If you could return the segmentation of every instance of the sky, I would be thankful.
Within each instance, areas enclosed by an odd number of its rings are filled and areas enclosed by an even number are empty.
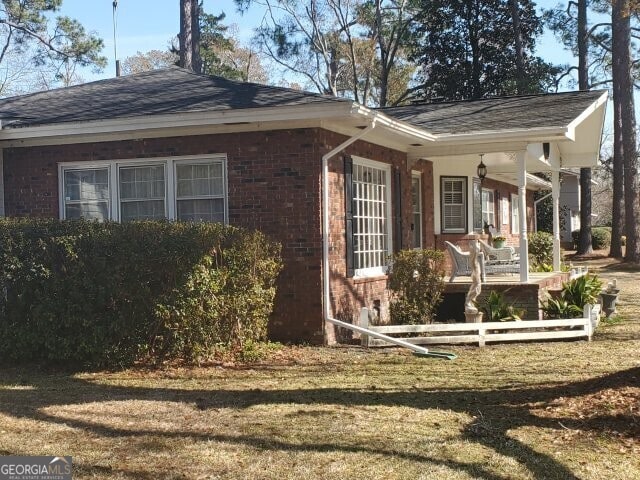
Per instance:
[[[153,49],[166,50],[171,40],[179,30],[179,0],[118,0],[117,29],[117,42],[118,58],[122,60],[139,52],[145,52]],[[109,60],[109,65],[102,73],[94,74],[88,71],[81,74],[87,81],[115,76],[113,29],[113,11],[112,0],[63,0],[61,14],[77,19],[87,30],[95,32],[104,40],[105,46],[103,53]],[[236,24],[241,40],[250,41],[253,29],[259,22],[264,12],[259,7],[250,9],[244,16],[237,13],[233,0],[204,0],[204,9],[207,13],[218,14],[222,12],[226,14],[225,24]],[[538,54],[550,62],[563,64],[572,63],[571,54],[565,51],[554,38],[552,34],[545,34],[538,44]],[[558,0],[541,0],[537,2],[538,8],[549,8],[557,4]]]

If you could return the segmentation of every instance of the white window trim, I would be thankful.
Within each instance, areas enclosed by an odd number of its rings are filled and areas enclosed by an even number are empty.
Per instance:
[[[440,213],[441,233],[444,234],[460,234],[458,233],[466,234],[469,226],[469,210],[470,206],[469,193],[469,178],[465,176],[447,175],[442,175],[440,178]],[[444,187],[443,189],[444,182],[448,179],[463,182],[463,186],[462,190],[463,196],[463,216],[465,226],[461,228],[446,228],[445,223],[444,208],[445,210],[444,195]]]
[[[422,177],[422,173],[418,171],[412,171],[411,174],[412,188],[413,186],[413,180],[416,179],[418,180],[418,212],[412,211],[412,221],[413,217],[416,213],[419,213],[420,219],[420,224],[419,226],[420,230],[419,243],[418,245],[414,245],[414,249],[423,249],[423,235],[424,231],[423,226],[424,219],[423,206],[423,196]],[[413,210],[413,204],[412,207]]]
[[[519,222],[519,218],[516,219],[516,215],[519,214],[519,196],[516,194],[510,193],[511,213],[511,234],[520,234],[519,227],[520,227]]]
[[[120,221],[120,210],[119,177],[118,172],[120,167],[133,166],[156,166],[160,164],[165,165],[165,212],[168,220],[176,220],[177,204],[177,186],[175,180],[175,172],[176,164],[183,163],[207,163],[219,161],[223,164],[224,223],[228,225],[229,217],[228,176],[228,165],[226,153],[205,155],[182,156],[176,157],[152,157],[148,158],[90,161],[62,162],[58,164],[58,183],[59,219],[65,219],[64,180],[64,171],[69,170],[105,168],[109,168],[109,193],[110,203],[109,207],[110,221]]]
[[[387,220],[387,255],[391,255],[393,251],[393,228],[391,184],[391,165],[389,164],[368,159],[362,157],[352,156],[353,166],[358,165],[377,169],[385,171],[386,175],[385,190],[387,193],[385,213]],[[362,278],[387,275],[388,266],[380,266],[378,267],[373,267],[357,269],[354,270],[354,278]]]

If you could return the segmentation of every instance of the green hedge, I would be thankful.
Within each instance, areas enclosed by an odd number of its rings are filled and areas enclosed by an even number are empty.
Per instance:
[[[553,261],[553,237],[550,233],[537,231],[530,234],[528,238],[529,257],[532,268],[543,271],[546,266],[552,265]]]
[[[591,231],[592,237],[592,246],[594,250],[599,250],[609,248],[611,244],[611,227],[601,226],[603,227],[592,227]],[[580,230],[572,231],[572,237],[574,248],[578,248],[577,247],[579,239]]]
[[[139,360],[160,360],[178,358],[201,360],[221,348],[235,348],[264,338],[275,295],[275,280],[281,268],[280,247],[261,234],[219,224],[154,222],[104,223],[77,221],[4,219],[0,224],[0,361],[48,361],[96,366],[123,366]]]

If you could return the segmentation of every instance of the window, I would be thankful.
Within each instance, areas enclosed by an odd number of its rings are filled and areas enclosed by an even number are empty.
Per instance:
[[[73,169],[65,170],[63,182],[64,188],[64,218],[71,219],[85,218],[95,220],[105,220],[109,218],[109,168],[96,168],[94,169]]]
[[[148,160],[105,161],[89,164],[83,162],[60,164],[60,216],[65,219],[80,218],[123,221],[167,218],[171,220],[225,222],[227,218],[226,159],[220,156],[210,157],[186,157]]]
[[[224,177],[223,166],[221,162],[205,163],[182,163],[176,165],[176,179],[177,219],[182,220],[201,221],[224,222]]]
[[[421,174],[413,171],[411,181],[412,206],[413,222],[412,224],[413,248],[422,248],[422,197],[421,178]]]
[[[518,235],[520,226],[519,217],[519,196],[515,194],[511,194],[511,232]]]
[[[483,233],[483,229],[484,225],[482,211],[482,191],[481,182],[479,178],[475,178],[474,177],[472,187],[473,218],[473,230],[477,233]]]
[[[443,233],[466,233],[467,197],[467,177],[441,177],[441,224]]]
[[[166,202],[165,169],[164,165],[123,167],[119,168],[120,217],[121,221],[138,220],[150,220],[167,218],[165,206]]]
[[[482,213],[483,225],[492,225],[496,228],[495,211],[494,190],[482,189]]]
[[[390,166],[381,163],[354,158],[352,178],[353,192],[353,234],[354,264],[356,275],[373,274],[383,274],[387,263],[386,258],[391,252],[390,229],[390,204],[389,200],[390,190]]]

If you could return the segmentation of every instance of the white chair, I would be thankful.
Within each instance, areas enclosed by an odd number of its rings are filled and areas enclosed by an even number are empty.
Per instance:
[[[509,246],[498,248],[493,247],[488,244],[482,240],[479,240],[481,249],[484,254],[486,259],[488,262],[494,260],[504,262],[519,262],[519,256],[517,256],[513,247]]]
[[[444,241],[452,260],[452,272],[448,282],[452,282],[458,276],[471,276],[472,272],[472,267],[470,259],[470,252],[464,252],[457,246],[447,241]],[[485,272],[484,268],[485,264],[483,252],[480,252],[478,257],[481,273],[481,281],[485,283]]]

